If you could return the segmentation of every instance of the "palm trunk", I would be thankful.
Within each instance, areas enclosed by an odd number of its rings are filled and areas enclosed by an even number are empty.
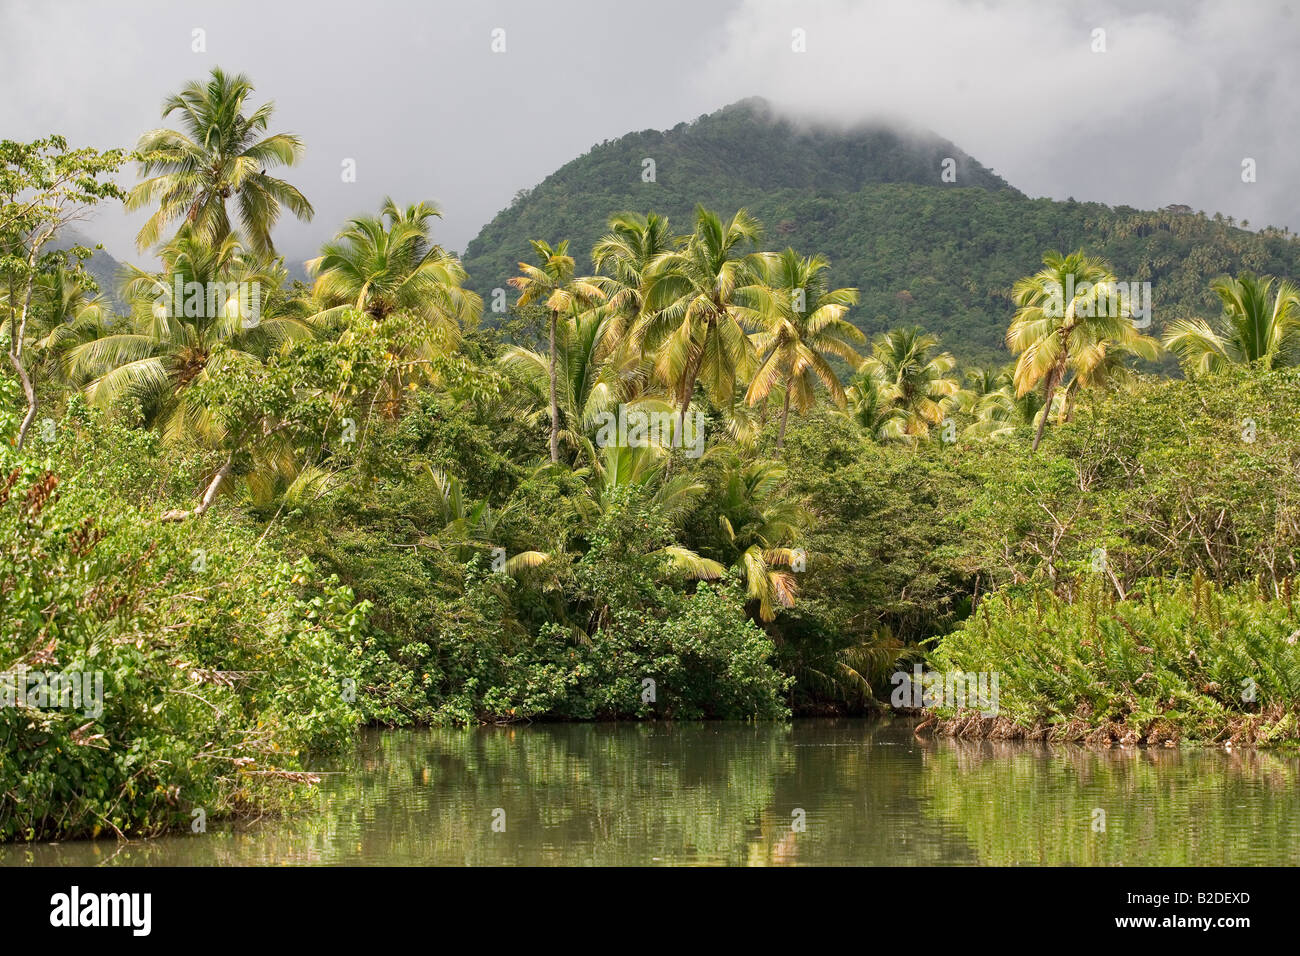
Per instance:
[[[1079,381],[1076,374],[1076,376],[1066,390],[1064,403],[1059,423],[1068,423],[1072,420],[1079,390]]]
[[[173,522],[182,521],[191,517],[200,517],[211,507],[224,483],[231,473],[233,466],[233,456],[226,460],[211,479],[202,496],[198,505],[193,510],[172,510],[165,512],[159,519],[164,522]]]
[[[790,406],[790,380],[787,378],[785,385],[785,393],[778,435],[776,445],[778,452],[783,448]]]
[[[1039,447],[1047,421],[1050,416],[1051,407],[1057,385],[1057,370],[1053,367],[1048,377],[1043,412],[1038,425],[1032,447],[1032,451],[1036,453]]]
[[[683,386],[679,398],[679,433],[683,442],[685,441],[684,424],[685,416],[690,404],[708,340],[715,323],[711,317],[706,326],[705,336],[698,353],[688,364],[688,371],[683,380]]]
[[[16,439],[16,449],[21,452],[28,432],[38,413],[38,398],[32,380],[23,363],[23,351],[26,324],[29,314],[36,276],[35,269],[40,250],[53,233],[51,229],[42,236],[33,238],[27,261],[27,268],[21,313],[15,318],[12,309],[12,286],[10,294],[10,327],[11,339],[8,352],[8,358],[20,381],[27,404],[27,409]]]
[[[550,432],[550,455],[552,463],[558,463],[558,429],[559,417],[557,391],[556,329],[558,320],[558,313],[552,310],[551,317],[549,340],[549,382],[551,423]]]

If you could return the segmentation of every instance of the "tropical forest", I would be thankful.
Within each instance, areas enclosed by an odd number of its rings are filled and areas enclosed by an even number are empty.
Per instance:
[[[877,124],[844,129],[795,122],[754,98],[675,126],[605,141],[514,198],[460,254],[441,243],[438,196],[396,194],[322,230],[316,256],[294,263],[276,249],[277,223],[312,221],[316,210],[294,175],[311,144],[279,125],[274,92],[217,66],[159,97],[158,125],[129,144],[0,140],[0,650],[9,698],[0,709],[0,840],[17,844],[88,837],[134,839],[313,806],[326,768],[359,741],[446,740],[445,760],[489,775],[521,757],[502,735],[471,743],[474,727],[522,735],[551,784],[570,771],[572,734],[628,725],[636,760],[593,745],[592,779],[625,780],[656,760],[656,726],[744,736],[813,719],[905,721],[908,739],[1063,745],[1089,768],[1103,753],[1230,748],[1286,753],[1300,738],[1300,242],[1289,230],[1177,205],[1155,210],[1029,197],[945,139]],[[90,211],[140,213],[134,265],[96,248]],[[962,796],[954,787],[936,812],[962,821],[983,858],[1014,862]],[[742,835],[709,831],[690,841],[740,863]],[[960,776],[962,751],[935,751],[926,773]],[[407,789],[443,765],[433,760],[396,773]],[[757,838],[776,859],[796,852],[779,834]],[[83,676],[75,685],[21,679],[50,672]],[[366,801],[346,789],[335,796],[359,815]]]

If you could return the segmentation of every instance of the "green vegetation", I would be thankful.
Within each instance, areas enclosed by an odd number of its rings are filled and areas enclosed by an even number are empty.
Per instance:
[[[336,746],[360,725],[598,719],[781,718],[793,713],[857,713],[885,706],[892,673],[915,663],[1004,674],[1001,732],[1147,740],[1295,740],[1297,654],[1289,616],[1300,541],[1294,467],[1300,456],[1293,286],[1248,274],[1218,283],[1224,330],[1174,329],[1168,334],[1190,378],[1157,378],[1137,371],[1161,346],[1135,328],[1131,300],[1109,307],[1116,263],[1083,251],[1019,259],[997,322],[1016,363],[961,368],[944,339],[912,323],[924,309],[948,307],[918,285],[890,311],[906,322],[867,341],[852,319],[869,296],[837,281],[836,262],[781,238],[772,250],[750,211],[696,208],[679,234],[661,214],[623,211],[602,222],[585,276],[565,239],[537,239],[506,276],[519,298],[490,328],[466,267],[433,239],[436,206],[385,201],[377,215],[352,218],[309,265],[312,285],[291,284],[269,241],[278,203],[311,212],[287,183],[247,173],[250,154],[292,163],[302,144],[265,133],[270,104],[245,115],[252,86],[217,72],[170,103],[204,132],[198,153],[171,134],[146,134],[134,159],[148,184],[131,202],[154,205],[159,270],[128,269],[116,313],[83,265],[89,250],[54,242],[76,211],[123,195],[106,181],[126,154],[70,149],[60,140],[0,145],[0,332],[13,374],[0,380],[3,668],[103,674],[102,712],[30,703],[0,709],[7,741],[0,769],[0,837],[147,831],[288,800],[309,751]],[[971,164],[988,189],[947,193],[968,204],[1029,202]],[[863,133],[862,147],[906,180],[901,140]],[[854,167],[819,133],[805,156]],[[943,186],[895,185],[935,204]],[[940,712],[950,729],[971,730],[971,714]],[[742,140],[751,113],[727,114]],[[1254,237],[1281,256],[1290,240]]]
[[[931,664],[944,671],[1001,672],[1000,715],[982,719],[937,708],[937,716],[951,720],[950,731],[1047,739],[1159,743],[1183,737],[1251,743],[1296,739],[1300,700],[1300,657],[1294,649],[1300,618],[1292,609],[1291,578],[1285,579],[1283,598],[1248,584],[1222,592],[1199,577],[1177,587],[1154,583],[1120,601],[1104,585],[1089,589],[1071,603],[1054,595],[1004,595],[983,601],[978,612],[957,631],[945,637]]]
[[[487,224],[464,251],[472,286],[486,299],[493,288],[503,287],[535,237],[567,237],[573,249],[587,249],[602,236],[612,214],[652,209],[675,223],[688,222],[697,203],[722,211],[744,208],[767,226],[775,247],[815,251],[830,260],[829,287],[857,287],[861,297],[849,320],[871,336],[898,326],[919,326],[938,336],[961,362],[1001,364],[1008,317],[1016,308],[1013,284],[1038,268],[1044,250],[1084,250],[1106,261],[1121,280],[1152,283],[1154,335],[1173,320],[1193,317],[1214,320],[1220,308],[1209,282],[1225,274],[1300,275],[1300,245],[1286,229],[1270,227],[1250,232],[1223,215],[1172,208],[1154,211],[1098,203],[1026,198],[953,145],[929,134],[880,128],[845,131],[791,125],[760,100],[746,100],[665,132],[643,131],[601,144],[554,172]],[[941,182],[943,158],[956,160],[956,182]],[[655,160],[655,182],[642,181],[643,159]]]

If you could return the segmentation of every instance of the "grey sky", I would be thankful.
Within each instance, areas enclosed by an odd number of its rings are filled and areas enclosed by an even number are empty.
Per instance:
[[[595,144],[633,130],[669,127],[748,95],[763,95],[794,114],[853,121],[893,113],[950,139],[1027,193],[1153,207],[1179,202],[1263,224],[1300,226],[1299,15],[1289,3],[1248,0],[1047,3],[1042,0],[883,0],[879,2],[756,0],[429,2],[366,0],[171,2],[160,0],[0,0],[0,138],[31,139],[57,130],[78,145],[127,146],[157,124],[162,98],[215,66],[250,73],[261,99],[277,101],[274,129],[298,133],[308,144],[305,163],[285,174],[307,194],[318,214],[309,226],[284,217],[275,238],[288,259],[303,260],[351,214],[375,210],[385,193],[404,203],[431,198],[445,210],[436,236],[459,251],[513,195]],[[141,220],[112,209],[86,228],[119,258],[135,258],[132,239]],[[343,159],[356,159],[357,183],[341,182]],[[1257,162],[1257,183],[1241,182],[1244,157]],[[492,29],[505,29],[506,52],[492,53]],[[193,29],[206,30],[206,53],[192,52]],[[1094,29],[1105,29],[1106,52],[1092,52]],[[795,29],[806,31],[806,54],[791,49]]]

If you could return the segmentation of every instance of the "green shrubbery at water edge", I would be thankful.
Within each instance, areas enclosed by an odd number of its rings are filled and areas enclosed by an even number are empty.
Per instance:
[[[939,671],[999,673],[998,717],[983,718],[953,708],[935,707],[935,715],[951,733],[1035,739],[1158,744],[1183,739],[1262,744],[1300,741],[1300,651],[1300,608],[1293,607],[1289,578],[1282,598],[1247,583],[1223,591],[1199,577],[1176,584],[1153,581],[1121,602],[1096,583],[1071,603],[1048,593],[1003,593],[985,600],[964,626],[944,638],[929,662]]]
[[[247,523],[219,516],[205,525],[161,523],[142,506],[172,482],[183,479],[184,463],[171,475],[160,472],[156,435],[105,424],[74,400],[60,423],[59,438],[39,453],[20,455],[0,445],[0,622],[6,670],[95,676],[77,707],[27,707],[24,693],[0,708],[0,838],[32,839],[38,836],[153,832],[199,819],[278,803],[300,780],[300,753],[347,743],[363,712],[342,690],[360,677],[368,639],[368,604],[356,602],[350,590],[320,576],[308,561],[291,559]],[[98,701],[91,699],[91,685],[103,691]]]
[[[211,464],[199,447],[185,455],[70,398],[48,443],[37,437],[23,454],[1,449],[4,647],[10,666],[104,672],[103,714],[91,720],[78,710],[3,708],[3,836],[144,832],[289,800],[306,751],[342,745],[357,725],[550,718],[739,717],[858,711],[888,699],[888,674],[928,656],[928,668],[1000,672],[1001,734],[1100,740],[1233,740],[1265,744],[1295,739],[1300,672],[1289,589],[1297,545],[1293,484],[1300,437],[1288,410],[1300,395],[1296,372],[1152,382],[1085,406],[1032,458],[1019,440],[882,446],[833,415],[813,415],[791,424],[778,492],[809,510],[798,599],[769,622],[758,621],[735,568],[719,581],[691,581],[663,549],[675,545],[726,558],[706,513],[736,475],[726,455],[676,460],[677,479],[707,489],[684,505],[630,485],[596,500],[581,475],[510,468],[507,452],[522,437],[508,428],[475,430],[454,415],[451,400],[429,396],[377,430],[354,463],[358,477],[319,499],[222,508],[191,522],[159,522],[168,505],[184,502]],[[494,505],[492,539],[509,555],[548,553],[536,566],[493,571],[493,552],[445,513],[448,489],[429,477],[451,468]],[[7,395],[4,427],[12,428],[21,405]]]

